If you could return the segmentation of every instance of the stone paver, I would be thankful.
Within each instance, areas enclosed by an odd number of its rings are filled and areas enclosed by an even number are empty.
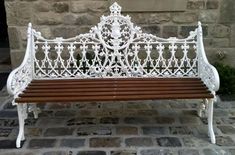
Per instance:
[[[217,144],[211,144],[207,135],[207,118],[199,118],[196,114],[198,100],[184,100],[180,101],[176,100],[154,101],[111,102],[107,103],[98,102],[84,103],[74,103],[67,106],[63,103],[40,105],[42,111],[38,119],[34,119],[32,114],[29,114],[29,118],[26,120],[25,133],[26,140],[22,142],[22,149],[15,149],[15,141],[18,131],[18,120],[15,106],[10,106],[11,97],[2,94],[0,102],[5,98],[7,102],[2,103],[0,111],[0,154],[3,155],[235,155],[235,117],[234,113],[235,109],[235,101],[228,101],[230,102],[220,101],[215,104],[214,127],[216,135]]]

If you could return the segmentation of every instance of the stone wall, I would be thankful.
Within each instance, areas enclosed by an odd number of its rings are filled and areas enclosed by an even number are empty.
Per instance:
[[[143,11],[142,12],[131,10],[128,14],[132,17],[132,21],[142,27],[145,32],[149,32],[164,37],[174,36],[183,37],[187,36],[189,31],[193,30],[199,19],[202,22],[204,31],[204,41],[208,57],[210,62],[219,61],[235,66],[235,0],[186,0],[185,9],[182,11],[177,10]],[[24,55],[26,44],[26,29],[29,22],[33,22],[33,27],[42,32],[43,36],[50,38],[62,36],[66,38],[74,36],[79,33],[83,33],[88,32],[90,27],[95,25],[99,21],[99,17],[103,14],[108,14],[108,8],[111,2],[108,0],[5,0],[5,4],[7,15],[8,32],[9,36],[11,52],[12,66],[15,67],[21,63]],[[166,5],[170,5],[170,1],[161,1]],[[135,0],[137,6],[140,0]],[[132,8],[135,3],[131,3]],[[155,2],[152,0],[150,5]],[[128,12],[124,12],[125,15]]]

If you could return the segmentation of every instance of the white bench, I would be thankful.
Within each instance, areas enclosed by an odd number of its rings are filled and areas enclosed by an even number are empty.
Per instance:
[[[24,59],[21,65],[10,73],[7,83],[8,93],[14,96],[13,104],[17,106],[19,121],[19,132],[16,143],[18,149],[22,140],[24,140],[24,122],[27,117],[27,112],[34,112],[36,119],[39,111],[36,105],[40,103],[55,102],[106,101],[131,100],[181,99],[202,99],[198,113],[201,117],[203,108],[208,116],[208,128],[211,142],[215,144],[215,138],[212,121],[213,119],[213,103],[215,100],[215,93],[219,88],[219,76],[216,69],[208,62],[204,49],[201,22],[198,23],[198,28],[191,32],[187,38],[181,39],[173,37],[166,39],[157,37],[151,34],[143,33],[140,27],[135,26],[131,21],[129,16],[125,16],[121,15],[121,7],[115,2],[110,8],[111,14],[107,16],[102,16],[100,23],[92,28],[89,33],[83,34],[67,39],[61,38],[47,39],[33,29],[30,23],[27,32],[28,36],[27,47]]]

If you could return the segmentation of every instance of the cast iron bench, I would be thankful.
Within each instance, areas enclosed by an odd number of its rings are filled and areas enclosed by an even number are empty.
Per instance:
[[[204,49],[201,22],[198,23],[198,28],[191,32],[187,38],[180,39],[173,37],[166,39],[157,37],[151,34],[143,33],[140,27],[135,26],[131,21],[129,16],[125,16],[121,15],[121,7],[115,2],[110,8],[111,14],[107,16],[102,16],[100,23],[92,28],[89,33],[83,34],[67,39],[62,38],[46,39],[29,24],[27,33],[28,37],[27,43],[27,47],[24,59],[21,65],[10,73],[7,83],[8,93],[14,96],[13,104],[17,106],[19,122],[19,132],[16,143],[18,149],[22,140],[24,140],[24,122],[27,117],[27,112],[33,112],[36,119],[39,111],[36,105],[41,103],[64,102],[97,101],[149,100],[166,99],[203,99],[198,113],[201,117],[204,108],[204,114],[208,114],[208,128],[211,142],[215,144],[215,137],[212,124],[213,116],[213,103],[215,100],[215,93],[219,87],[219,77],[216,69],[208,62]]]

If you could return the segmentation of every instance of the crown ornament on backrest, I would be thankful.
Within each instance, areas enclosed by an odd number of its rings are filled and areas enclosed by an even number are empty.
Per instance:
[[[121,13],[121,9],[122,9],[120,5],[116,4],[118,3],[117,2],[113,3],[110,7],[111,16],[112,15],[120,15]]]

